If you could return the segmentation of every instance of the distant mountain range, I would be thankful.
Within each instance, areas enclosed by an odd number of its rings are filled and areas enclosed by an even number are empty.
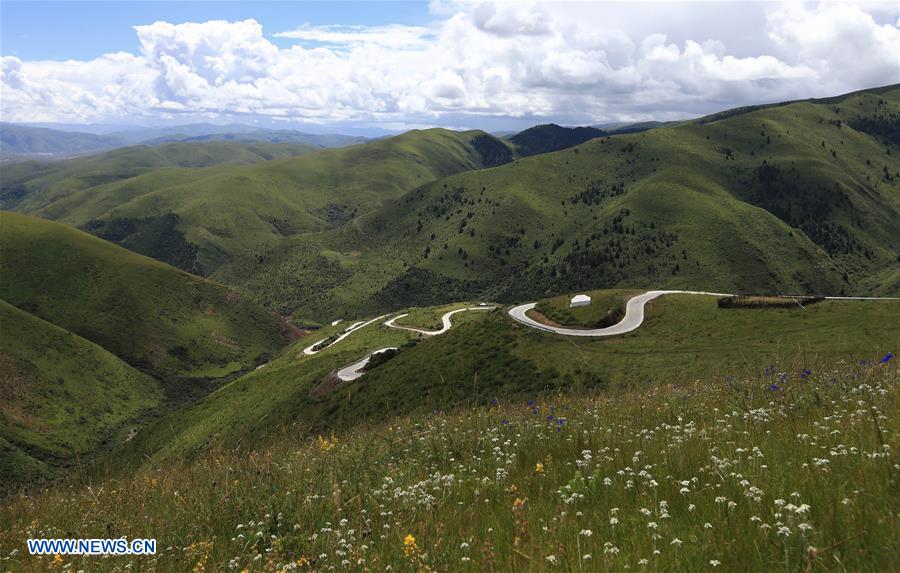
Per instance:
[[[317,134],[291,130],[274,130],[238,124],[220,125],[200,123],[158,128],[120,128],[106,131],[97,126],[84,126],[88,129],[101,132],[73,131],[71,125],[65,125],[66,130],[41,125],[37,126],[8,123],[0,123],[0,150],[5,160],[29,158],[55,158],[76,156],[104,151],[136,144],[151,145],[174,142],[230,141],[244,143],[291,143],[307,145],[318,148],[338,147],[365,142],[368,138],[337,134]]]

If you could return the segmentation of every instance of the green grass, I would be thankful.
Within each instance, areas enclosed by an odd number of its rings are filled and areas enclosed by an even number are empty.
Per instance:
[[[892,317],[900,315],[900,302],[824,302],[802,309],[729,310],[717,308],[715,296],[671,295],[651,302],[646,309],[646,321],[638,330],[623,336],[601,339],[579,339],[546,334],[511,321],[504,310],[463,312],[447,334],[423,338],[352,383],[334,383],[329,374],[378,348],[405,345],[419,336],[374,323],[312,357],[302,354],[302,349],[345,329],[356,319],[322,329],[296,342],[269,364],[226,385],[194,405],[177,411],[142,430],[128,450],[116,456],[121,461],[133,456],[160,460],[199,453],[214,445],[252,444],[283,431],[314,433],[352,427],[364,420],[380,420],[418,412],[447,411],[490,403],[494,399],[506,400],[573,392],[649,386],[703,379],[724,381],[727,377],[754,376],[766,366],[851,362],[896,349],[900,328]],[[439,316],[447,307],[417,310],[418,319]],[[404,324],[429,326],[417,319]]]
[[[549,319],[561,325],[592,328],[608,326],[617,322],[624,316],[627,300],[641,292],[634,290],[596,290],[583,293],[591,297],[591,305],[584,307],[570,307],[571,297],[578,293],[572,293],[551,298],[540,302],[535,309]]]
[[[167,390],[176,394],[191,391],[191,379],[219,378],[251,367],[275,353],[286,343],[279,318],[222,286],[186,273],[60,224],[3,211],[0,215],[0,296],[10,304],[96,343],[134,366],[152,373],[167,382]]]
[[[41,494],[8,497],[0,506],[0,541],[7,569],[46,569],[54,558],[28,556],[23,541],[30,537],[100,537],[157,538],[159,551],[154,557],[65,557],[56,565],[88,570],[183,571],[323,569],[327,568],[477,571],[611,570],[698,571],[889,571],[898,569],[898,497],[894,461],[900,416],[897,359],[884,364],[825,366],[804,362],[783,365],[792,375],[772,391],[772,376],[740,375],[726,385],[716,376],[671,385],[578,396],[549,396],[530,405],[518,400],[446,414],[425,414],[360,425],[351,431],[312,438],[287,427],[262,448],[218,448],[206,455],[176,463],[150,464],[126,478],[71,483]],[[803,380],[792,373],[805,365],[814,371]]]
[[[82,338],[20,310],[0,300],[0,402],[0,495],[20,482],[40,483],[40,479],[55,477],[67,466],[73,466],[81,458],[89,459],[99,449],[111,449],[114,441],[121,443],[130,427],[124,426],[160,404],[164,395],[157,381],[131,367],[109,352]]]

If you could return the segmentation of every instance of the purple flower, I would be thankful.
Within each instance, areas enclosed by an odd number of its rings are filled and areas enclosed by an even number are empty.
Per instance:
[[[558,419],[557,420],[557,424],[560,426],[564,425],[566,421],[564,418],[560,418]]]
[[[492,406],[497,406],[499,403],[497,399],[495,397],[491,402]]]
[[[777,384],[774,383],[769,386],[769,390],[772,391],[776,391],[780,388],[778,384]]]
[[[555,416],[551,414],[547,416],[547,420],[551,421],[554,420],[555,420]]]
[[[534,415],[538,415],[539,414],[539,410],[537,408],[533,408],[532,410],[532,414]]]
[[[528,406],[533,408],[535,405],[535,399],[534,401],[533,399],[528,402]]]
[[[802,371],[800,375],[801,378],[805,379],[812,375],[812,371],[811,370],[807,368]]]
[[[507,426],[509,425],[509,421],[506,419],[502,419],[501,422],[502,425]]]
[[[883,364],[889,362],[894,356],[891,352],[885,354],[881,360],[882,365]]]

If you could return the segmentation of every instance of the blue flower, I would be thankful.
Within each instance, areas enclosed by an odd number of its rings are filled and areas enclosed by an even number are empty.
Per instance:
[[[533,408],[532,410],[532,414],[534,415],[538,415],[539,414],[539,410],[537,408]]]
[[[557,424],[560,426],[564,425],[566,421],[564,418],[560,418],[558,419],[557,420]]]
[[[530,407],[534,407],[535,405],[535,400],[531,400],[528,402],[528,406]]]
[[[551,421],[554,420],[555,420],[555,416],[551,414],[547,416],[547,420]]]
[[[495,397],[491,402],[491,403],[493,406],[497,406],[499,403],[497,399]]]
[[[885,354],[881,361],[882,364],[889,362],[894,356],[891,352]]]
[[[507,426],[509,425],[509,421],[506,419],[502,419],[501,422],[502,425]]]
[[[769,386],[769,390],[771,391],[775,391],[779,390],[779,385],[774,383]]]
[[[812,371],[811,370],[807,368],[802,371],[800,375],[801,378],[805,379],[812,375]]]

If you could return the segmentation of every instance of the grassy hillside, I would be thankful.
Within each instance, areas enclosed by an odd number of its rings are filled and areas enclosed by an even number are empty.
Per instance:
[[[231,276],[231,266],[259,260],[267,244],[283,242],[287,238],[340,225],[419,185],[460,171],[475,169],[512,159],[508,146],[480,131],[458,132],[436,129],[409,133],[361,145],[321,151],[296,158],[284,159],[247,167],[223,166],[203,171],[153,172],[122,181],[108,182],[74,192],[58,193],[50,190],[34,193],[31,200],[15,206],[17,210],[83,227],[101,236],[193,272],[218,278]],[[153,242],[136,240],[133,235],[154,224],[166,230]],[[195,257],[173,257],[169,242],[197,252]]]
[[[358,424],[363,419],[381,419],[418,411],[451,410],[459,407],[488,404],[494,399],[515,399],[566,392],[664,384],[697,379],[719,379],[748,375],[776,364],[780,370],[799,362],[827,365],[896,350],[900,327],[892,317],[900,316],[900,302],[824,302],[802,309],[733,310],[717,308],[715,297],[674,295],[654,301],[647,307],[645,324],[631,334],[607,339],[577,339],[548,335],[513,322],[502,308],[492,312],[474,311],[455,316],[450,332],[433,338],[422,338],[410,332],[386,328],[380,320],[311,357],[301,350],[344,329],[357,318],[324,328],[292,345],[271,363],[226,385],[193,406],[175,412],[139,433],[123,459],[148,455],[161,459],[202,451],[217,442],[228,445],[251,444],[287,428],[302,432],[325,432]],[[401,347],[400,354],[352,382],[339,382],[332,374],[377,348]],[[397,324],[431,328],[438,314],[456,306],[414,310]]]
[[[123,425],[161,403],[162,392],[157,381],[131,367],[103,348],[65,330],[18,309],[0,300],[0,390],[0,495],[19,481],[37,482],[41,478],[55,477],[60,470],[82,458],[88,458],[99,448],[123,441],[129,428]]]
[[[103,347],[132,365],[170,382],[167,391],[189,392],[194,384],[174,384],[178,379],[216,379],[244,370],[276,352],[285,343],[279,319],[255,304],[248,302],[231,290],[116,246],[61,224],[3,211],[0,221],[0,297],[16,307],[72,332]]]
[[[592,288],[670,287],[777,293],[896,294],[896,273],[900,266],[900,142],[895,134],[900,115],[900,88],[863,92],[819,103],[803,102],[745,110],[640,133],[596,139],[570,149],[526,158],[496,168],[462,173],[421,186],[352,225],[318,237],[297,239],[293,250],[267,253],[258,268],[273,285],[288,279],[315,287],[302,292],[284,291],[299,316],[333,317],[376,306],[386,309],[477,298],[511,301]],[[331,262],[324,275],[303,272],[304,262],[321,256]],[[265,292],[248,268],[246,283]]]
[[[447,414],[430,412],[312,438],[288,428],[265,447],[218,449],[195,460],[146,466],[130,477],[73,484],[36,495],[7,498],[0,506],[0,546],[20,550],[9,555],[7,567],[30,569],[50,567],[53,557],[31,557],[22,548],[25,537],[62,537],[72,531],[83,537],[157,538],[157,556],[133,558],[62,557],[54,566],[94,570],[322,570],[331,568],[456,571],[636,570],[675,571],[892,571],[900,568],[896,511],[900,502],[893,473],[900,415],[897,359],[823,369],[809,360],[782,366],[812,369],[811,375],[780,380],[777,373],[738,373],[727,383],[712,375],[671,385],[576,397],[534,397]]]

